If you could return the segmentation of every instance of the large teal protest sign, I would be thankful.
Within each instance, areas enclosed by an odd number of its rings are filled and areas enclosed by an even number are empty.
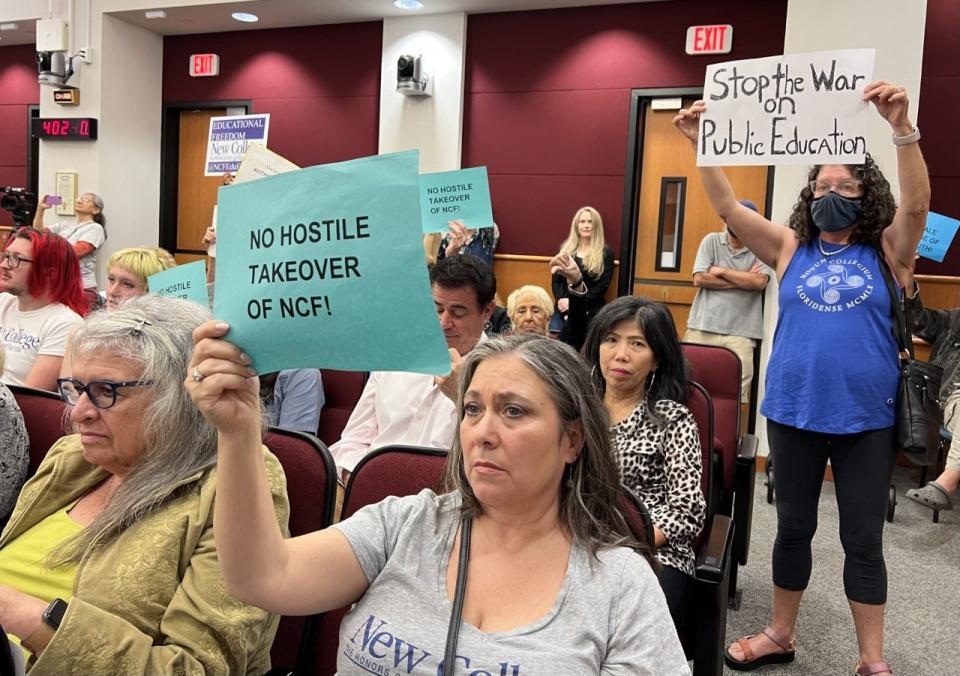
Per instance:
[[[442,374],[450,371],[450,360],[434,307],[421,241],[419,217],[418,152],[412,151],[302,169],[220,188],[218,213],[219,229],[214,315],[232,325],[227,337],[253,358],[253,367],[262,373],[288,368],[322,367],[349,370],[394,370]]]
[[[209,307],[209,297],[207,291],[205,265],[203,261],[197,261],[190,263],[176,266],[148,277],[148,288],[151,293],[159,295],[180,298],[192,301],[205,307]]]
[[[924,232],[921,241],[918,246],[917,253],[921,256],[942,263],[949,248],[952,243],[960,225],[959,220],[929,211]]]
[[[447,223],[452,220],[461,220],[470,229],[493,227],[493,219],[487,171],[486,166],[461,170],[424,174],[420,176],[421,209],[421,217],[424,233],[447,231]]]

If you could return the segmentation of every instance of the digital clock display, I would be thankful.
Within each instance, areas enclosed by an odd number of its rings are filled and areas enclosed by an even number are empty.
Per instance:
[[[93,118],[37,118],[32,121],[32,137],[49,140],[95,140],[97,136],[97,119]]]

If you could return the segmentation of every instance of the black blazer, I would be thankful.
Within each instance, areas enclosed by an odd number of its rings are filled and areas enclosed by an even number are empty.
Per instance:
[[[582,275],[587,288],[586,294],[578,299],[574,304],[571,300],[570,313],[577,312],[579,316],[571,323],[569,316],[560,335],[560,339],[579,350],[583,343],[589,322],[605,304],[605,296],[612,279],[614,264],[614,255],[611,249],[605,245],[603,255],[603,267],[598,277],[592,277],[585,272],[583,261],[576,255],[572,256]],[[570,294],[566,279],[556,272],[552,277],[552,289],[555,301],[565,298],[577,298],[575,294]]]

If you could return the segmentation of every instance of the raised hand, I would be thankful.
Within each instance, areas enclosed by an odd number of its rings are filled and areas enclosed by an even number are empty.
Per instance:
[[[581,274],[579,268],[573,258],[569,254],[561,253],[552,258],[549,264],[550,266],[551,274],[561,274],[570,285],[581,279]]]
[[[194,403],[201,412],[220,433],[241,432],[249,429],[251,425],[260,426],[260,414],[259,382],[255,371],[249,367],[251,359],[237,347],[223,338],[229,329],[227,323],[211,320],[198,327],[193,334],[195,346],[185,379],[185,386]]]
[[[464,360],[457,350],[453,348],[447,348],[451,359],[451,372],[445,376],[435,376],[434,379],[435,384],[446,397],[455,403],[457,402],[457,390],[458,386],[459,370],[464,362]]]
[[[896,85],[877,79],[864,87],[863,99],[872,102],[881,116],[888,122],[897,135],[903,135],[910,134],[913,130],[913,126],[908,116],[909,101],[904,87]]]
[[[208,226],[202,239],[202,244],[203,244],[209,247],[211,244],[215,244],[217,239],[215,226]]]
[[[681,109],[673,119],[673,123],[680,132],[687,137],[695,147],[699,137],[699,118],[701,113],[705,112],[706,108],[704,101],[698,100],[692,104],[689,109]]]

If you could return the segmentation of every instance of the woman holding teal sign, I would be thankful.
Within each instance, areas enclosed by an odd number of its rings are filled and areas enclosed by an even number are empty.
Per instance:
[[[215,518],[218,553],[229,591],[249,603],[284,614],[310,614],[353,605],[341,624],[336,672],[341,676],[395,672],[398,659],[411,676],[478,673],[547,676],[558,674],[653,675],[690,673],[653,568],[649,546],[635,541],[617,504],[621,488],[611,446],[608,415],[592,387],[587,367],[568,345],[538,337],[514,336],[484,341],[465,356],[457,397],[459,433],[448,456],[445,493],[422,492],[369,505],[332,528],[285,540],[272,514],[260,446],[261,423],[256,383],[239,348],[222,339],[230,327],[212,321],[198,329],[187,387],[196,404],[219,431],[218,485]],[[455,636],[455,663],[445,661],[445,636]],[[462,626],[448,633],[452,608],[462,610]],[[456,591],[463,574],[466,590]]]

